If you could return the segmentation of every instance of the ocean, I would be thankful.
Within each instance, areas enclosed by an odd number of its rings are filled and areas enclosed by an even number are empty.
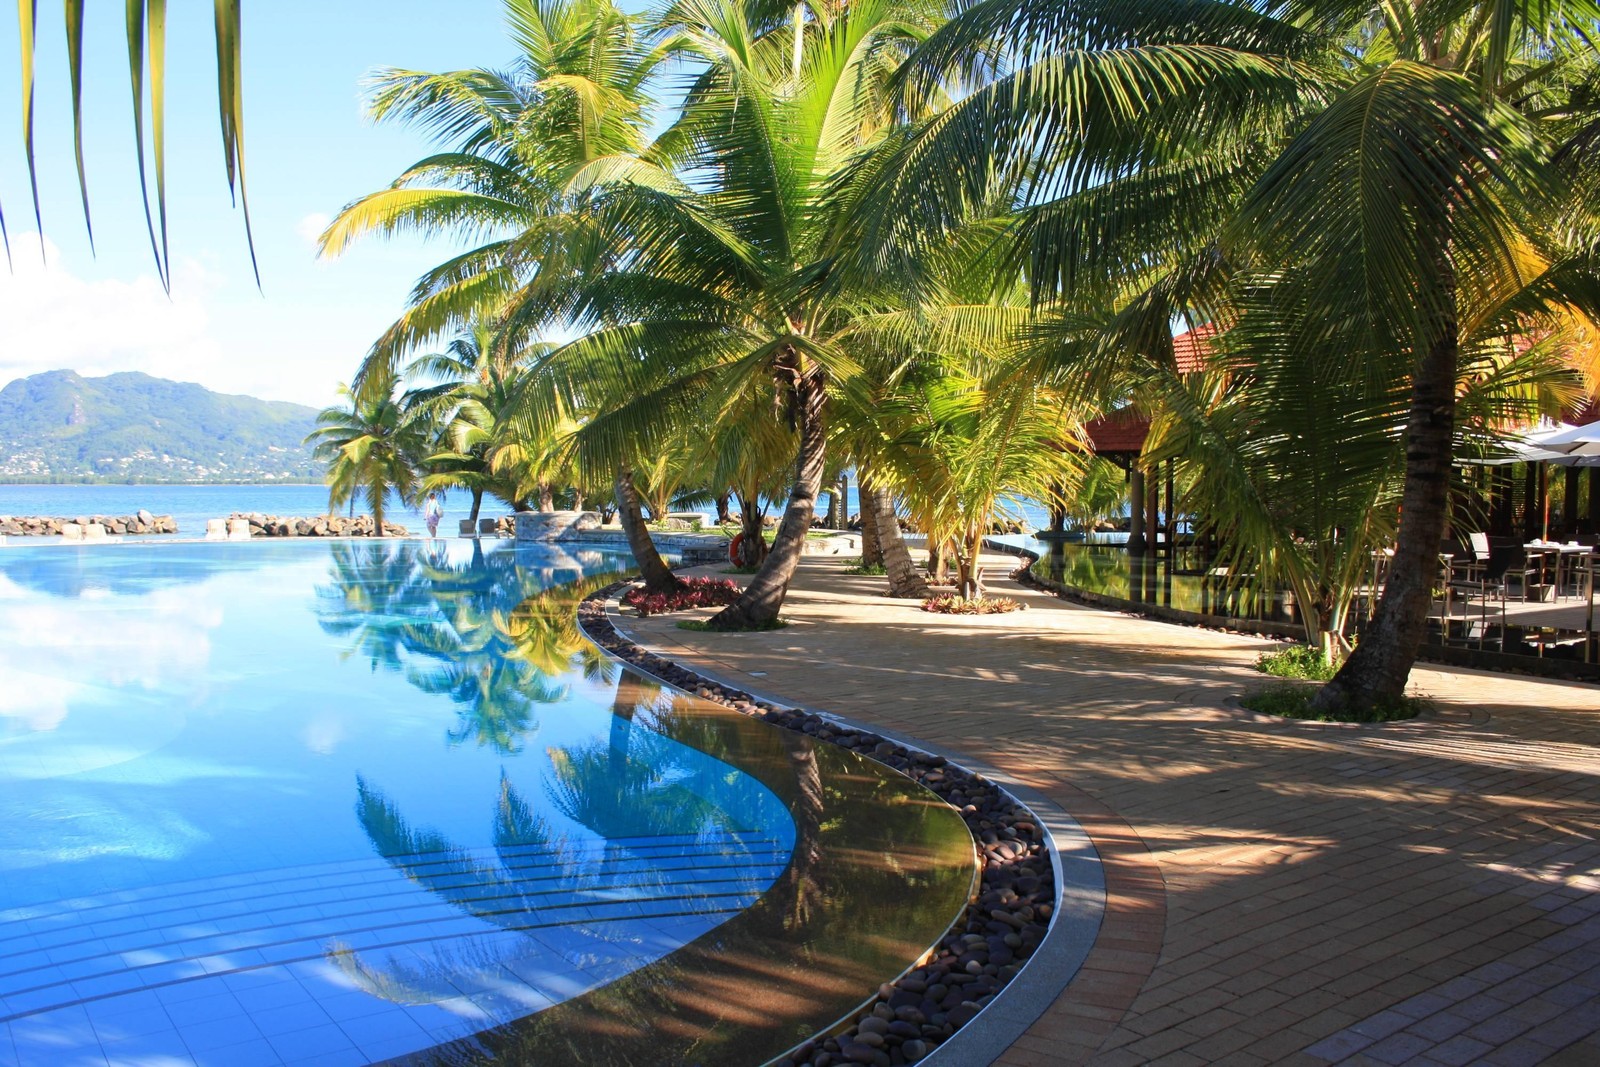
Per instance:
[[[143,508],[157,515],[172,515],[176,520],[180,537],[203,537],[207,519],[225,518],[233,512],[260,512],[273,515],[301,517],[328,513],[328,488],[318,485],[0,485],[0,515],[74,517],[98,514],[112,516],[130,515]],[[420,514],[393,503],[385,517],[419,532],[423,526]],[[463,493],[447,502],[446,518],[465,517],[471,500]],[[357,514],[366,513],[358,505]]]
[[[203,537],[207,519],[224,518],[234,512],[259,512],[272,515],[301,517],[323,514],[329,510],[327,487],[317,485],[142,485],[0,485],[0,515],[72,517],[94,515],[130,515],[143,508],[157,515],[171,515],[176,519],[180,537]],[[470,509],[470,494],[460,492],[447,494],[441,530],[454,531],[455,520],[466,517]],[[424,529],[421,514],[391,500],[386,518],[406,526],[414,533]],[[1030,529],[1048,524],[1045,510],[1030,502],[1013,509]],[[858,491],[852,479],[848,495],[849,514],[859,514]],[[502,514],[503,506],[486,498],[481,514],[486,518]],[[781,504],[769,505],[769,514],[781,511]],[[825,496],[818,509],[825,514],[827,503]],[[366,509],[357,505],[356,514],[364,514]]]

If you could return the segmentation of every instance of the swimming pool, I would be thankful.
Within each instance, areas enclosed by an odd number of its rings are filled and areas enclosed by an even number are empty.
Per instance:
[[[604,658],[575,628],[573,605],[624,561],[598,553],[468,542],[359,542],[8,547],[0,555],[0,1064],[485,1062],[762,1063],[842,1015],[909,964],[957,917],[973,886],[972,844],[958,816],[913,785],[858,757],[677,694]]]

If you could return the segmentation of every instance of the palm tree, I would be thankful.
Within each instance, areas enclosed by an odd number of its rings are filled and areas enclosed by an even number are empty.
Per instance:
[[[809,530],[826,463],[829,403],[859,367],[847,347],[851,326],[866,307],[903,304],[903,296],[862,286],[844,300],[824,298],[816,283],[826,271],[835,212],[828,207],[845,164],[890,129],[895,117],[884,89],[896,60],[938,20],[930,11],[891,7],[879,0],[777,20],[728,0],[686,0],[669,10],[661,26],[675,52],[703,65],[674,124],[625,172],[599,190],[594,211],[572,221],[575,246],[589,249],[571,279],[558,275],[519,292],[510,317],[522,323],[575,320],[586,334],[557,352],[551,361],[565,373],[573,406],[595,412],[580,432],[589,453],[620,465],[663,448],[678,428],[717,411],[705,433],[720,434],[745,415],[752,395],[766,396],[797,441],[791,489],[771,550],[739,600],[711,619],[716,628],[743,628],[775,619]]]
[[[885,423],[900,426],[888,449],[880,473],[887,473],[918,500],[931,543],[953,546],[959,596],[976,597],[984,593],[977,566],[984,542],[996,517],[1003,517],[1015,496],[1043,499],[1060,484],[1075,485],[1081,475],[1079,453],[1061,448],[1061,443],[1075,436],[1079,422],[1074,411],[1034,383],[995,375],[993,368],[950,366],[885,406]]]
[[[422,490],[464,488],[472,494],[469,522],[476,523],[486,492],[514,510],[523,508],[535,482],[519,431],[510,416],[530,365],[546,352],[545,346],[533,345],[516,350],[486,322],[480,319],[448,344],[446,351],[417,357],[405,369],[405,379],[417,383],[403,395],[402,404],[410,414],[421,415],[439,428],[435,450],[426,457]]]
[[[420,483],[416,465],[427,451],[428,437],[425,428],[395,399],[391,380],[390,388],[377,398],[367,399],[341,386],[347,404],[324,409],[317,417],[317,427],[305,440],[314,446],[313,457],[327,462],[330,508],[337,508],[361,495],[374,519],[376,537],[384,535],[384,504],[390,492],[407,504],[415,499]]]
[[[153,256],[164,288],[170,289],[165,153],[166,0],[128,0],[124,20],[134,116],[134,134],[140,189]],[[255,256],[245,181],[242,130],[241,4],[236,0],[215,4],[214,31],[217,61],[217,95],[229,194],[237,188],[253,269]],[[35,223],[42,236],[44,229],[40,210],[34,140],[34,95],[37,0],[19,0],[18,9],[24,158],[28,169]],[[63,0],[71,91],[74,153],[86,227],[92,246],[93,232],[83,148],[84,119],[82,105],[83,41],[85,4],[80,0]],[[145,88],[150,90],[151,153],[155,184],[156,214],[151,213],[145,141]],[[0,209],[0,237],[9,263],[11,253],[4,215]]]
[[[419,279],[402,316],[372,345],[354,382],[363,391],[397,368],[404,352],[438,337],[496,319],[510,294],[536,274],[561,271],[563,229],[552,220],[586,200],[586,188],[641,146],[650,120],[648,84],[661,57],[645,48],[637,18],[620,11],[611,0],[501,0],[519,55],[509,70],[471,69],[437,74],[392,68],[375,74],[369,109],[375,121],[397,121],[424,129],[445,149],[414,163],[388,187],[348,204],[320,238],[323,255],[338,255],[362,236],[416,233],[468,242],[472,247],[450,257]]]
[[[1402,488],[1403,440],[1409,394],[1403,366],[1355,378],[1312,345],[1294,343],[1293,333],[1311,329],[1338,348],[1355,343],[1340,335],[1340,326],[1286,314],[1274,300],[1258,298],[1241,304],[1245,312],[1229,332],[1212,340],[1212,370],[1184,377],[1166,370],[1155,373],[1156,392],[1167,417],[1157,420],[1145,456],[1154,463],[1173,458],[1192,475],[1186,501],[1192,512],[1204,515],[1221,542],[1223,563],[1235,574],[1248,574],[1258,591],[1290,588],[1308,639],[1332,666],[1347,654],[1350,613],[1356,594],[1371,576],[1374,553],[1393,542]],[[1572,374],[1545,345],[1521,351],[1468,335],[1464,349],[1477,354],[1473,376],[1461,384],[1457,451],[1490,448],[1497,428],[1561,407]]]
[[[1445,521],[1460,381],[1479,361],[1468,339],[1545,332],[1573,336],[1570,325],[1596,306],[1591,216],[1552,198],[1551,140],[1570,131],[1572,110],[1594,111],[1572,87],[1593,64],[1580,24],[1593,15],[1526,2],[1390,6],[1346,0],[1282,9],[1194,0],[1135,5],[1117,0],[1063,6],[1038,0],[991,0],[966,9],[920,51],[907,77],[913,89],[938,83],[966,64],[988,75],[953,107],[909,135],[860,218],[861,258],[910,278],[928,241],[1006,198],[1018,209],[1007,230],[1012,261],[1027,263],[1036,301],[1058,308],[1062,320],[1050,359],[1077,367],[1084,381],[1102,388],[1116,374],[1170,363],[1173,319],[1230,324],[1242,299],[1261,292],[1314,323],[1340,327],[1339,348],[1314,329],[1299,332],[1294,343],[1342,367],[1345,381],[1398,374],[1405,384],[1403,509],[1391,578],[1371,627],[1317,704],[1362,710],[1400,698],[1421,640]],[[1081,310],[1100,305],[1116,312],[1101,328],[1086,328]],[[1265,347],[1250,354],[1262,364],[1282,353]],[[1581,354],[1591,373],[1599,369],[1591,347]]]

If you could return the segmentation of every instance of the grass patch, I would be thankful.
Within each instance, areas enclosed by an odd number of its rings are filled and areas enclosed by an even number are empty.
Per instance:
[[[676,623],[676,627],[682,630],[697,632],[726,633],[755,632],[763,632],[786,628],[789,624],[784,620],[780,618],[766,621],[755,626],[730,631],[711,628],[708,620],[683,620]]]
[[[886,576],[886,568],[884,564],[864,564],[859,557],[848,561],[842,572],[851,575],[880,576]]]
[[[1318,681],[1326,681],[1332,678],[1338,669],[1336,665],[1325,662],[1319,649],[1309,645],[1297,644],[1275,651],[1261,654],[1256,663],[1256,669],[1264,673],[1282,678]]]
[[[1310,704],[1318,691],[1316,686],[1281,684],[1264,688],[1246,695],[1240,701],[1242,706],[1253,711],[1298,720],[1333,722],[1388,722],[1413,718],[1428,708],[1428,702],[1415,698],[1403,698],[1398,704],[1378,707],[1367,713],[1355,713],[1347,711],[1324,713],[1311,711]]]
[[[760,565],[749,566],[733,565],[722,569],[720,573],[726,574],[749,575],[753,575],[759,571]]]

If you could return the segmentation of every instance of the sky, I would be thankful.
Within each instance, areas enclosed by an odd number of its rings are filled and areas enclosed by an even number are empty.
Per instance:
[[[343,205],[392,181],[405,167],[433,150],[420,132],[391,124],[373,126],[363,115],[361,81],[372,69],[389,66],[433,71],[508,64],[516,52],[504,30],[499,0],[245,0],[243,48],[246,162],[261,288],[252,276],[241,214],[230,205],[217,118],[210,4],[187,0],[169,4],[167,154],[172,286],[170,299],[159,286],[140,204],[121,3],[89,2],[85,38],[85,153],[94,226],[93,252],[86,233],[73,158],[61,4],[47,0],[40,5],[35,140],[45,238],[42,256],[22,148],[17,21],[0,18],[0,203],[11,239],[12,268],[0,261],[0,384],[45,370],[72,369],[89,376],[133,369],[226,392],[321,406],[331,404],[371,342],[397,316],[416,277],[453,250],[443,242],[366,240],[336,260],[318,260],[313,239]]]

